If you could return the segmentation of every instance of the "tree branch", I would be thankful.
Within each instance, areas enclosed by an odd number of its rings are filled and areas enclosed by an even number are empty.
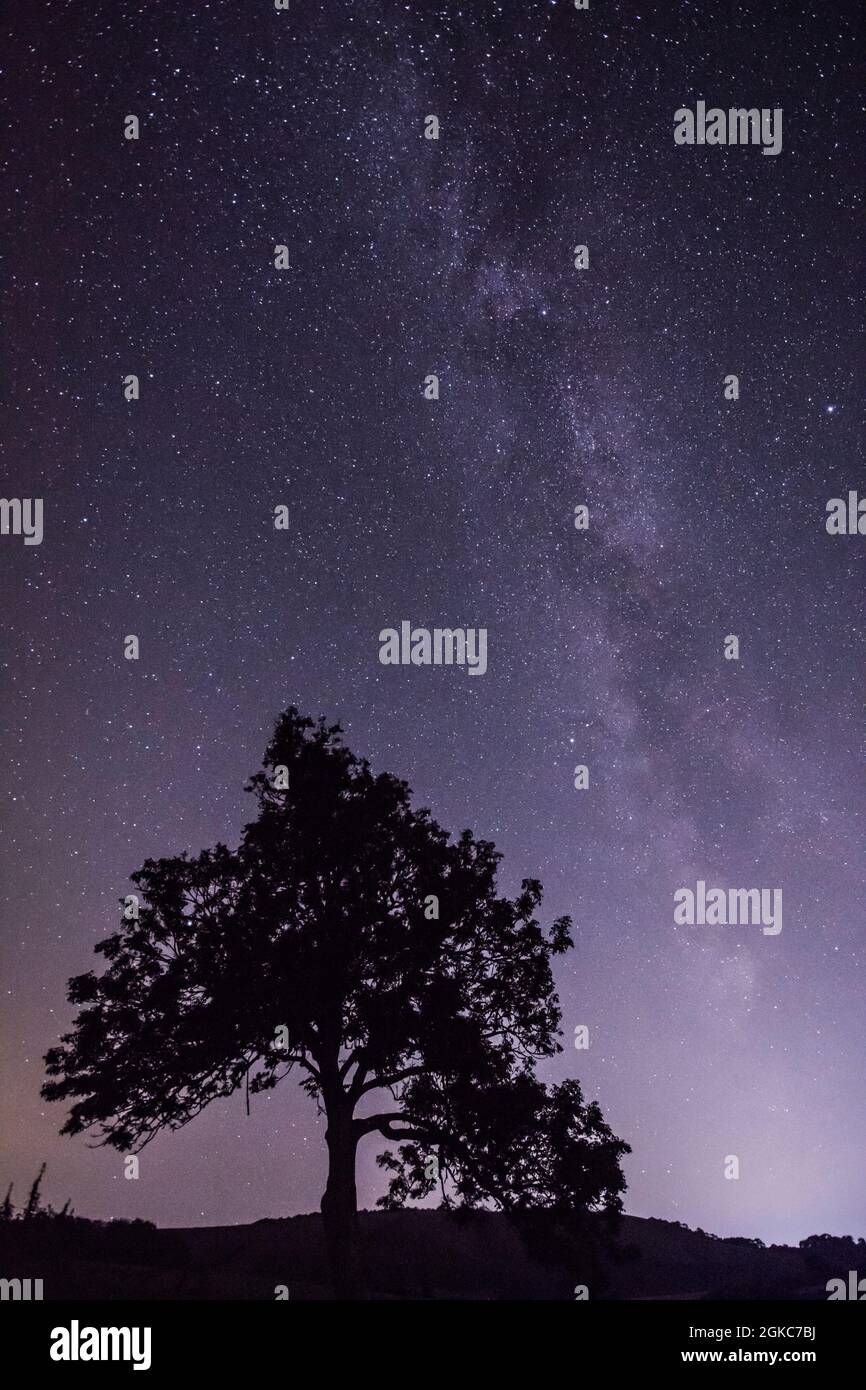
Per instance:
[[[363,1063],[367,1051],[363,1045],[357,1045],[350,1053],[340,1068],[339,1073],[341,1079],[345,1081],[353,1064],[357,1064],[357,1068],[355,1076],[351,1084],[354,1089],[361,1073],[366,1074]]]
[[[399,1072],[383,1077],[375,1077],[361,1086],[359,1094],[364,1094],[370,1091],[387,1088],[413,1076],[425,1074],[430,1069],[420,1065],[407,1068]]]
[[[403,1112],[392,1112],[388,1113],[381,1113],[355,1120],[354,1124],[359,1137],[377,1130],[384,1135],[386,1134],[385,1126],[393,1122],[404,1120]]]

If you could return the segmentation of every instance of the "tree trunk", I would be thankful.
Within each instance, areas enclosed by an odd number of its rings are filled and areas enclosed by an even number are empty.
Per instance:
[[[329,1158],[327,1186],[322,1198],[321,1208],[331,1274],[336,1296],[341,1299],[358,1299],[364,1297],[360,1255],[360,1240],[355,1173],[356,1153],[358,1139],[350,1112],[329,1114],[326,1136]]]

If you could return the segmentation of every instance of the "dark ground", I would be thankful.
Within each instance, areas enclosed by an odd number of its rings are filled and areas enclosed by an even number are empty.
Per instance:
[[[826,1281],[857,1269],[866,1276],[866,1244],[846,1238],[811,1237],[806,1247],[761,1246],[744,1238],[720,1239],[667,1221],[624,1217],[619,1224],[615,1253],[596,1259],[586,1236],[571,1244],[535,1221],[524,1238],[506,1216],[482,1212],[464,1220],[442,1211],[411,1210],[399,1212],[366,1212],[360,1216],[371,1298],[380,1299],[574,1299],[576,1285],[587,1284],[590,1299],[648,1299],[769,1298],[827,1300]],[[144,1222],[95,1223],[78,1219],[0,1222],[0,1278],[43,1278],[45,1299],[274,1299],[277,1286],[286,1285],[290,1299],[321,1299],[330,1297],[320,1216],[306,1215],[245,1226],[160,1230]],[[590,1229],[601,1231],[596,1217]]]

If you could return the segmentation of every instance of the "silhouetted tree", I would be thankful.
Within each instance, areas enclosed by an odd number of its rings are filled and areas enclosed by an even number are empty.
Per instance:
[[[40,1192],[41,1184],[47,1165],[43,1162],[31,1187],[25,1207],[22,1213],[22,1219],[31,1220],[36,1218],[40,1210]]]
[[[90,972],[70,981],[69,1000],[81,1008],[72,1030],[47,1055],[46,1099],[76,1098],[62,1132],[98,1131],[101,1141],[124,1151],[142,1147],[161,1130],[181,1127],[208,1104],[245,1084],[256,1093],[297,1069],[302,1087],[326,1113],[329,1168],[322,1212],[335,1281],[344,1296],[359,1288],[355,1162],[359,1139],[373,1132],[406,1146],[385,1161],[396,1172],[388,1197],[392,1204],[435,1188],[464,1204],[619,1208],[624,1185],[618,1159],[628,1148],[605,1126],[597,1106],[584,1104],[576,1081],[549,1091],[532,1075],[535,1062],[560,1050],[556,1037],[560,1020],[549,960],[571,946],[567,917],[545,932],[535,918],[542,886],[527,879],[515,900],[497,896],[495,846],[465,831],[453,843],[425,809],[413,809],[407,784],[387,773],[377,775],[342,744],[340,726],[310,721],[292,708],[279,718],[260,773],[249,782],[259,807],[236,852],[221,844],[198,855],[149,860],[132,877],[141,899],[138,915],[128,909],[119,931],[95,947],[109,963],[101,978]]]
[[[863,1258],[865,1243],[862,1238],[858,1240],[851,1236],[836,1236],[825,1233],[811,1235],[799,1242],[799,1248],[802,1252],[806,1266],[813,1271],[835,1272]]]

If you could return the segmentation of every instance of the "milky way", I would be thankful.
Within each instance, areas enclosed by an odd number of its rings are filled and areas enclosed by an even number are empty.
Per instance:
[[[225,1224],[316,1209],[325,1177],[321,1119],[291,1082],[245,1108],[239,1095],[143,1151],[139,1182],[125,1182],[121,1156],[57,1136],[64,1112],[39,1100],[43,1054],[70,1022],[65,979],[97,964],[91,948],[113,930],[129,876],[146,858],[238,839],[253,806],[242,785],[259,764],[275,715],[289,704],[342,721],[350,748],[407,780],[442,825],[496,840],[506,892],[531,875],[545,884],[544,916],[574,915],[576,948],[559,965],[565,1047],[545,1076],[578,1076],[629,1144],[627,1209],[717,1231],[796,1241],[812,1232],[866,1234],[863,540],[826,534],[825,504],[862,483],[862,277],[853,224],[863,178],[858,9],[853,3],[590,3],[340,3],[153,3],[32,6],[8,43],[4,197],[15,240],[3,277],[3,496],[44,498],[43,544],[2,536],[3,1178],[21,1192],[45,1158],[47,1197],[91,1216],[141,1216],[167,1224]],[[487,628],[488,671],[380,665],[378,633],[401,624]],[[783,109],[783,150],[675,145],[674,111],[697,104]],[[785,927],[674,925],[673,894],[697,882],[782,889]],[[358,1165],[364,1205],[382,1192],[371,1138]],[[123,659],[126,635],[139,636],[140,660]],[[124,399],[126,375],[139,376],[140,400]],[[126,115],[139,116],[140,139],[124,139]],[[727,635],[739,636],[740,660],[724,659]],[[726,1156],[739,1156],[740,1180],[725,1180]],[[577,1025],[589,1027],[590,1049],[573,1048]],[[727,375],[739,376],[739,400],[724,399]],[[574,789],[575,766],[589,767],[589,788]]]

